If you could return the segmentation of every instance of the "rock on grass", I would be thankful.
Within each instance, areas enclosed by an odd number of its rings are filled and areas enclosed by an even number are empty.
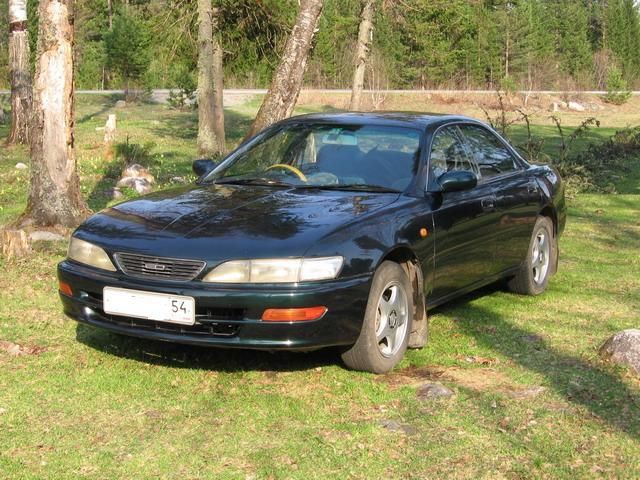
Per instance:
[[[629,367],[636,375],[640,375],[640,329],[628,329],[615,334],[606,341],[602,346],[599,351],[600,356],[604,359],[611,362]]]
[[[454,395],[454,392],[450,389],[441,384],[437,383],[432,383],[428,382],[419,387],[416,393],[418,400],[423,401],[429,401],[431,400],[448,398]]]

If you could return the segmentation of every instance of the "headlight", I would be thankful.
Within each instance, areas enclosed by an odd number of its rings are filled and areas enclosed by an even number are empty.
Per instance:
[[[203,281],[214,283],[292,283],[325,280],[336,278],[339,273],[343,263],[343,256],[301,259],[271,259],[237,260],[223,263],[207,274]]]
[[[115,267],[104,250],[97,246],[83,240],[71,236],[68,252],[68,258],[78,262],[102,269],[112,271],[116,271]]]

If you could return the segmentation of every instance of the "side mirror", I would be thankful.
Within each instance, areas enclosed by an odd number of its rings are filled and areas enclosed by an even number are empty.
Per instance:
[[[438,182],[442,189],[442,192],[452,192],[473,189],[477,184],[477,177],[472,171],[449,171],[441,176],[438,180]]]
[[[193,162],[192,167],[193,172],[199,177],[201,177],[205,175],[214,169],[218,164],[218,163],[210,159],[198,159]]]

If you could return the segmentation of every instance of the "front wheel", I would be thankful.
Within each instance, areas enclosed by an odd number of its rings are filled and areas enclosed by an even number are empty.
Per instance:
[[[414,310],[411,284],[407,275],[400,265],[389,261],[384,261],[376,271],[374,276],[363,323],[359,338],[353,346],[342,354],[342,359],[347,366],[352,369],[377,373],[384,373],[390,371],[403,357],[407,348],[408,339],[411,331],[411,315]]]
[[[526,258],[517,274],[508,282],[509,289],[517,293],[528,295],[538,295],[544,292],[547,286],[556,259],[557,251],[557,239],[554,234],[553,222],[547,217],[539,217],[535,224],[530,242],[528,253]]]

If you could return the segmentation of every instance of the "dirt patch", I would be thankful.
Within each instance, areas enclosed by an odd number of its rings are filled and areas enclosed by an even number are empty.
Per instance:
[[[535,397],[543,393],[546,389],[541,386],[533,386],[517,385],[506,375],[492,368],[461,368],[455,367],[445,368],[433,366],[418,367],[412,366],[381,376],[379,380],[394,388],[402,386],[420,386],[426,381],[432,381],[436,380],[448,383],[452,386],[482,393],[499,393],[517,400],[522,400]]]
[[[0,351],[4,352],[12,356],[34,355],[38,355],[46,351],[46,347],[30,345],[28,346],[23,346],[7,341],[0,341]]]
[[[446,371],[445,368],[434,366],[424,366],[420,367],[414,366],[410,366],[405,368],[393,371],[385,375],[376,377],[376,381],[382,382],[392,387],[409,386],[418,386],[427,381],[434,381],[440,379]]]

